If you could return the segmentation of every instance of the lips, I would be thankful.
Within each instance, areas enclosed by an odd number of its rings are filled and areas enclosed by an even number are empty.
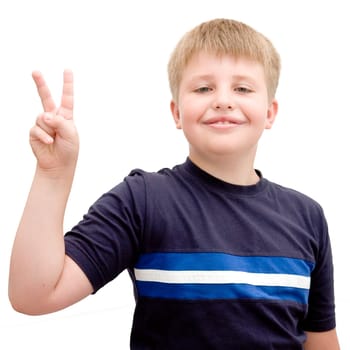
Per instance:
[[[243,124],[243,121],[239,119],[233,117],[227,116],[217,116],[219,117],[215,117],[207,119],[204,123],[204,124],[212,126],[228,126],[239,125]]]

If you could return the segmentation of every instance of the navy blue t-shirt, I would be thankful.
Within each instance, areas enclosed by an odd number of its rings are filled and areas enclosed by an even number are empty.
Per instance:
[[[65,235],[66,253],[82,268],[96,291],[127,268],[134,283],[136,303],[131,339],[131,349],[250,349],[302,349],[306,331],[327,331],[335,327],[332,255],[326,220],[319,204],[305,195],[271,182],[261,176],[258,184],[247,186],[232,185],[209,175],[187,159],[184,164],[153,173],[135,170],[118,185],[106,193],[93,204],[80,223]]]

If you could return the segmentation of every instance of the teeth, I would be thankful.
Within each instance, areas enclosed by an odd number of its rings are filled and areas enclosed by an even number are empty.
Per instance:
[[[216,124],[231,124],[231,122],[229,121],[220,121],[216,122]]]

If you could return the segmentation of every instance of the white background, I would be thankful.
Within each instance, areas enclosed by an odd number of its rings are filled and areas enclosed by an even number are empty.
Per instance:
[[[350,30],[346,1],[308,1],[250,0],[158,1],[56,0],[2,0],[0,4],[0,118],[1,194],[0,250],[0,349],[128,349],[133,303],[131,285],[125,273],[94,295],[66,310],[46,316],[32,317],[19,314],[11,309],[7,296],[8,265],[12,243],[30,185],[35,164],[28,141],[29,130],[41,108],[31,74],[34,69],[42,70],[58,102],[60,97],[63,68],[72,68],[75,75],[75,116],[81,139],[81,152],[76,176],[68,207],[65,225],[67,230],[77,222],[96,198],[120,181],[134,167],[153,170],[183,162],[187,154],[186,142],[180,131],[175,129],[170,113],[166,66],[171,51],[183,33],[203,21],[217,17],[229,17],[246,22],[270,38],[282,56],[282,73],[277,97],[280,104],[278,119],[273,129],[267,132],[262,139],[256,165],[268,179],[304,192],[321,203],[328,219],[334,255],[338,332],[343,349],[350,349],[348,322],[350,308],[347,289],[348,281],[349,188],[348,171],[350,143],[349,138],[349,105],[350,59],[348,34]]]

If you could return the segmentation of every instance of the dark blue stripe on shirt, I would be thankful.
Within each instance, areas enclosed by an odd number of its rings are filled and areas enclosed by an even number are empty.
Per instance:
[[[162,298],[169,299],[198,300],[223,299],[244,299],[277,300],[287,300],[297,302],[303,304],[307,304],[308,298],[308,290],[297,288],[274,286],[255,286],[243,284],[222,284],[218,285],[208,284],[171,284],[155,282],[150,282],[136,281],[137,289],[140,297]]]
[[[285,257],[247,256],[239,256],[223,253],[149,253],[141,255],[135,267],[139,269],[156,269],[174,271],[190,270],[225,271],[240,271],[258,273],[270,273],[293,274],[304,276],[310,276],[314,264],[305,260]]]

